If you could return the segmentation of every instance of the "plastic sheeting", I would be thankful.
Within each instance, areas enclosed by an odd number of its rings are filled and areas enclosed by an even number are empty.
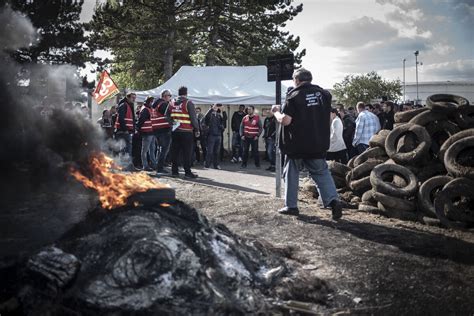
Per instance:
[[[182,66],[169,80],[162,85],[146,91],[136,91],[137,95],[137,101],[142,102],[148,96],[159,97],[161,92],[165,89],[170,89],[175,97],[179,87],[184,86],[188,87],[188,97],[196,104],[212,104],[216,103],[229,104],[244,104],[248,105],[255,104],[275,104],[275,82],[267,82],[267,70],[266,66],[222,66],[202,67]],[[287,88],[282,82],[282,100],[284,100]]]

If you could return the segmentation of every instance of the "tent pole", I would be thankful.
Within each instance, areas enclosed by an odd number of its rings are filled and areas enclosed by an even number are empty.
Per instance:
[[[276,167],[276,196],[277,198],[281,198],[281,173],[282,175],[281,153],[279,147],[279,137],[281,126],[281,125],[277,120],[276,125],[277,132],[276,137],[276,159],[275,163]],[[279,72],[277,72],[276,85],[276,104],[280,104],[281,106],[281,82],[279,74]]]

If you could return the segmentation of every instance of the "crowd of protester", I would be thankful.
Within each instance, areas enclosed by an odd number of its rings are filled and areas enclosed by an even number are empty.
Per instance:
[[[198,176],[190,170],[194,164],[202,164],[204,168],[221,169],[220,163],[224,157],[224,148],[223,144],[224,132],[227,127],[227,114],[223,109],[222,104],[213,104],[205,114],[187,96],[187,87],[180,87],[177,95],[174,99],[170,90],[163,90],[159,99],[149,97],[142,103],[136,104],[136,95],[132,93],[127,94],[117,105],[103,111],[102,116],[98,121],[107,138],[114,139],[120,142],[121,146],[117,152],[126,169],[130,171],[138,170],[155,171],[160,175],[171,173],[172,176],[179,176],[179,166],[183,166],[186,178],[194,178]],[[262,135],[265,145],[265,159],[271,164],[266,170],[275,171],[276,140],[276,121],[270,110],[263,123],[253,106],[240,105],[238,111],[234,113],[231,119],[232,139],[231,163],[241,163],[241,168],[247,168],[250,153],[256,167],[260,168],[260,158],[258,144]]]

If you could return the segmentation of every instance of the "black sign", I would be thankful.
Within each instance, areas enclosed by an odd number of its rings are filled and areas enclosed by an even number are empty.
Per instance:
[[[294,54],[285,54],[283,55],[279,55],[271,56],[267,58],[267,81],[277,81],[277,79],[282,80],[291,80],[293,75],[294,67]]]

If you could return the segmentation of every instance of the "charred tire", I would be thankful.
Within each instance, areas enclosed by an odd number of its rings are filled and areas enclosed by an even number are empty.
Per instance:
[[[444,159],[445,153],[450,146],[455,142],[459,140],[470,136],[474,136],[474,128],[472,128],[467,130],[461,131],[449,137],[442,145],[438,154],[438,159],[439,157],[440,161],[444,163]]]
[[[376,148],[370,148],[359,155],[355,158],[354,163],[354,168],[365,162],[370,158],[379,158],[383,160],[386,160],[387,155],[384,149],[385,148],[378,147],[374,147]]]
[[[474,128],[474,106],[470,106],[458,110],[454,116],[456,122],[460,128],[465,129]]]
[[[375,191],[381,193],[386,194],[393,197],[408,198],[414,196],[418,187],[416,175],[408,169],[400,165],[388,164],[382,164],[375,167],[372,171],[370,177],[370,182],[372,186]],[[384,176],[388,174],[395,175],[399,176],[403,178],[407,184],[405,187],[397,187],[390,183],[384,181]]]
[[[459,108],[469,106],[469,101],[466,99],[460,96],[448,94],[435,94],[428,97],[426,101],[426,105],[434,112],[446,113],[451,113],[455,111]]]
[[[393,160],[398,163],[405,164],[411,164],[421,159],[428,154],[431,144],[431,139],[428,133],[424,127],[415,124],[407,123],[403,125],[396,128],[387,136],[385,144],[385,148],[388,155]],[[418,141],[418,145],[413,151],[407,152],[397,152],[397,144],[399,139],[404,135],[410,133],[414,133],[416,136]]]
[[[384,206],[392,209],[396,209],[402,211],[411,212],[415,212],[417,208],[416,207],[416,203],[413,201],[408,200],[394,197],[381,193],[375,191],[373,194],[374,199],[378,202],[382,203]]]
[[[459,140],[452,144],[448,149],[445,154],[444,159],[444,163],[448,173],[456,177],[466,177],[474,180],[474,166],[465,166],[458,163],[459,156],[461,152],[466,150],[470,148],[474,148],[474,136],[470,136]]]
[[[436,121],[441,120],[445,120],[446,118],[446,114],[442,113],[438,113],[430,111],[425,111],[421,113],[420,113],[414,117],[408,122],[410,123],[425,126],[430,123]]]
[[[426,181],[420,186],[418,194],[418,204],[421,211],[425,214],[430,217],[436,218],[436,213],[434,205],[434,201],[438,192],[449,182],[453,179],[448,176],[436,176]]]
[[[354,192],[355,194],[360,196],[364,193],[372,188],[370,180],[370,176],[368,176],[358,180],[354,180],[350,182],[350,187]]]
[[[435,161],[431,163],[429,163],[417,173],[416,172],[418,179],[419,183],[423,183],[429,179],[433,177],[440,176],[445,176],[447,173],[445,166],[441,162]]]
[[[383,203],[377,202],[377,206],[383,213],[389,217],[393,218],[397,218],[403,220],[418,221],[419,217],[417,213],[416,212],[412,212],[400,211],[401,210],[391,208],[382,204]]]
[[[346,181],[344,177],[336,176],[338,175],[334,175],[332,176],[335,184],[336,188],[342,188],[346,187]]]
[[[352,180],[352,171],[348,172],[345,178],[347,187],[351,188],[350,183]]]
[[[463,197],[470,199],[474,198],[474,181],[466,178],[459,178],[453,180],[446,184],[436,197],[434,201],[434,206],[436,211],[436,215],[443,225],[452,228],[464,228],[468,225],[465,221],[459,220],[454,220],[449,218],[447,214],[451,212],[456,212],[456,208],[453,204],[453,200],[458,198]],[[474,212],[474,210],[470,211]]]
[[[408,122],[417,115],[428,110],[428,108],[424,107],[420,108],[419,108],[407,111],[399,112],[395,113],[394,118],[394,122],[397,123],[404,123]]]
[[[368,205],[371,205],[376,206],[377,202],[374,197],[374,191],[372,190],[368,190],[370,191],[367,191],[362,195],[361,200],[364,203]]]
[[[341,163],[334,161],[327,161],[328,167],[332,175],[336,175],[340,177],[345,178],[346,174],[350,171],[351,171],[351,168]]]
[[[373,135],[369,141],[369,146],[372,147],[379,147],[384,148],[385,146],[385,140],[388,135],[390,132],[390,130],[387,130],[383,129],[385,130],[380,130],[377,134]]]
[[[347,165],[350,169],[354,168],[354,162],[357,156],[352,157],[348,162]]]
[[[377,206],[375,206],[363,203],[359,203],[358,207],[358,211],[366,212],[374,214],[380,214],[382,213]]]
[[[360,179],[364,177],[369,176],[373,168],[378,165],[384,163],[384,160],[370,159],[365,162],[359,165],[352,170],[352,174],[351,179],[355,180]]]

